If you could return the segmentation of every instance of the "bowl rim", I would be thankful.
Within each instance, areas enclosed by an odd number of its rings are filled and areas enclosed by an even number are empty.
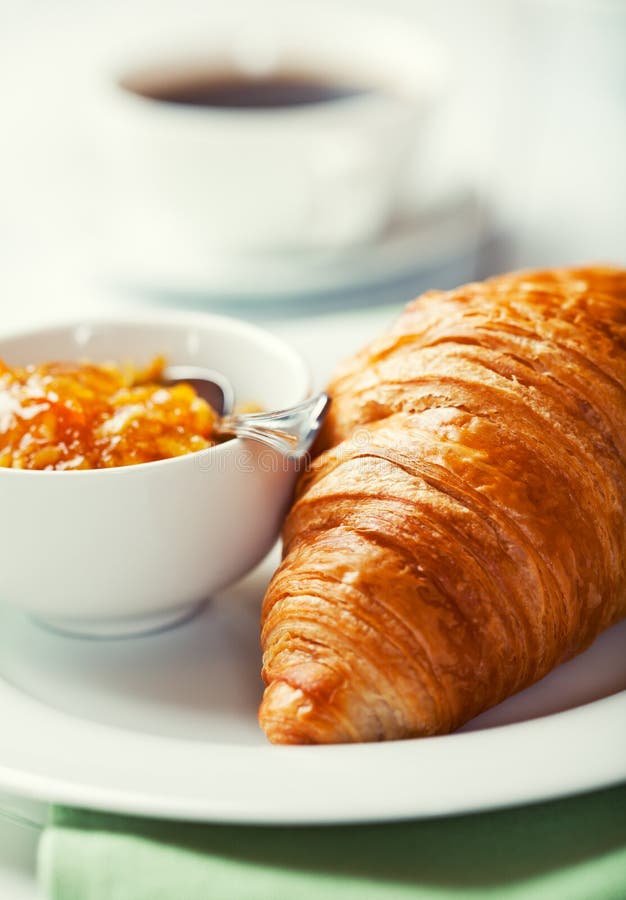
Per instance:
[[[161,325],[177,328],[213,326],[246,335],[268,345],[288,359],[293,371],[299,370],[304,386],[301,401],[310,396],[312,389],[312,379],[310,369],[300,354],[284,340],[271,332],[246,320],[215,313],[168,310],[161,311],[91,314],[83,318],[74,316],[51,321],[34,327],[19,328],[0,333],[0,360],[3,354],[3,345],[14,340],[20,340],[35,336],[70,331],[81,327]],[[200,459],[242,450],[245,442],[240,438],[233,438],[222,443],[178,456],[131,465],[72,470],[24,469],[0,466],[0,477],[72,478],[99,477],[113,477],[113,473],[140,473],[160,467],[194,463]]]

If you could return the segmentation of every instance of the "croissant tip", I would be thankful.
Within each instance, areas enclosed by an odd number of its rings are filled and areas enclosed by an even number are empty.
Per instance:
[[[300,688],[296,688],[283,681],[274,681],[266,689],[259,711],[259,722],[270,742],[277,744],[310,744],[315,742],[307,732],[303,716],[312,708],[304,693]]]

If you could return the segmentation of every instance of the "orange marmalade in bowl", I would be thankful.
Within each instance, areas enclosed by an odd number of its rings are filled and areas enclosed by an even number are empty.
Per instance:
[[[165,360],[158,356],[144,369],[128,365],[54,362],[11,369],[0,361],[0,467],[43,470],[70,470],[106,468],[132,465],[175,457],[210,447],[219,441],[212,435],[217,415],[190,385],[182,383],[166,387],[159,383]]]

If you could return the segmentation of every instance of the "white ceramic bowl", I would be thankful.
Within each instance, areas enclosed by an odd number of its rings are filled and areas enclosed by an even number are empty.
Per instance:
[[[0,469],[3,532],[0,544],[0,601],[11,603],[60,630],[104,636],[135,633],[162,627],[190,614],[214,592],[243,575],[263,557],[275,540],[296,479],[294,465],[264,446],[236,439],[187,456],[127,467],[73,472]],[[248,324],[220,316],[161,313],[124,320],[91,320],[0,338],[0,359],[15,365],[63,359],[81,359],[144,362],[163,352],[172,364],[193,363],[221,370],[231,379],[238,401],[254,401],[271,410],[285,407],[302,400],[308,394],[309,380],[306,368],[296,353],[274,336]]]

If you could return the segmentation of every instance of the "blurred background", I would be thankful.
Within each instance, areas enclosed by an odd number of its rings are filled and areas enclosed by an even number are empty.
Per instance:
[[[123,0],[100,4],[63,0],[0,0],[0,253],[2,257],[2,323],[6,327],[81,309],[158,304],[218,309],[271,323],[398,304],[426,287],[445,287],[510,268],[605,260],[626,264],[626,6],[622,0],[365,0],[355,4],[291,1],[287,6],[255,0],[229,5],[227,37],[216,26],[226,13],[217,0]],[[277,32],[293,64],[324,69],[325,51],[343,59],[342,76],[380,92],[387,69],[399,96],[410,80],[414,118],[385,120],[386,111],[365,105],[351,118],[349,105],[312,121],[309,105],[295,111],[305,126],[298,145],[289,121],[268,129],[268,111],[256,110],[258,126],[234,137],[233,124],[209,109],[162,109],[173,104],[120,96],[119,72],[167,58],[201,53],[204,40],[208,65],[220,42],[237,41],[259,59]],[[294,215],[304,167],[332,169],[334,180],[309,198],[326,226],[306,231],[299,220],[280,220],[293,241],[279,231],[279,214]],[[382,186],[393,169],[397,184],[385,188],[388,211],[374,222],[372,185]],[[272,148],[296,140],[287,164]],[[355,238],[347,211],[362,209],[354,219],[367,224]],[[342,24],[335,17],[344,5],[351,16]],[[220,242],[220,222],[231,237]],[[401,23],[387,32],[383,19]],[[249,233],[237,233],[245,219]]]

